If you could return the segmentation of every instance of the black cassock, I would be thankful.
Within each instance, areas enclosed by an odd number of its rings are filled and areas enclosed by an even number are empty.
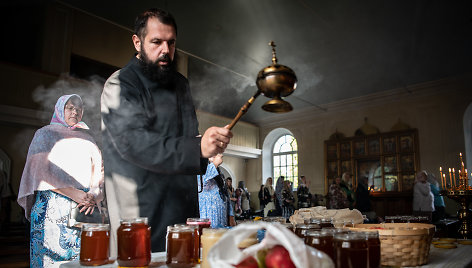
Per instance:
[[[198,199],[196,174],[204,174],[208,161],[200,156],[200,142],[197,119],[187,79],[177,72],[173,74],[173,82],[165,85],[148,78],[139,60],[134,56],[126,66],[112,75],[105,84],[101,99],[102,130],[105,183],[113,239],[111,255],[116,256],[116,230],[119,226],[119,219],[138,217],[148,217],[151,230],[152,252],[165,251],[166,226],[178,223],[184,223],[188,217],[198,217]]]

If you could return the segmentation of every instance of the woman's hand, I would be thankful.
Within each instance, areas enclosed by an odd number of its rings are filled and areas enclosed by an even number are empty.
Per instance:
[[[91,194],[75,188],[70,187],[70,188],[53,189],[54,192],[61,194],[68,197],[78,204],[77,207],[83,207],[78,211],[83,212],[85,211],[85,215],[87,215],[93,213],[96,204],[95,197]]]
[[[95,208],[96,204],[95,197],[91,194],[83,192],[85,193],[85,197],[84,197],[82,202],[78,203],[77,207],[80,208],[81,206],[80,212],[84,212],[85,210],[85,215],[92,214]]]

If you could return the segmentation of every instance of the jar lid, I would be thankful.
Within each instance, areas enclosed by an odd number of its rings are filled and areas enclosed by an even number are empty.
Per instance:
[[[139,217],[135,218],[127,219],[122,219],[120,220],[120,224],[128,225],[135,224],[148,224],[148,218],[146,217]]]
[[[187,218],[186,223],[189,224],[211,224],[211,223],[210,219],[206,218]]]
[[[379,232],[376,230],[372,230],[374,231],[365,231],[357,232],[355,233],[359,233],[366,236],[366,238],[378,238],[379,236]]]
[[[362,234],[359,232],[351,232],[349,233],[338,233],[334,235],[334,239],[337,240],[347,241],[351,241],[366,240],[366,236]]]
[[[188,226],[184,226],[178,225],[180,226],[167,226],[167,230],[168,234],[170,232],[176,233],[174,232],[189,232],[193,233],[195,229],[195,228]]]
[[[294,227],[297,229],[321,229],[321,226],[318,224],[298,224]]]
[[[82,230],[85,231],[106,231],[110,230],[110,225],[108,224],[104,224],[90,223],[86,223],[82,225]]]
[[[310,230],[306,232],[305,236],[316,237],[334,237],[334,233],[335,233],[333,230],[327,231],[323,229],[319,230]]]

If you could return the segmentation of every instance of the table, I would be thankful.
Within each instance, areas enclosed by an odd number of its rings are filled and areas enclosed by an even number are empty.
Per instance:
[[[449,249],[437,248],[431,245],[428,264],[421,266],[423,268],[457,268],[470,267],[472,264],[472,245],[467,245],[457,244],[457,248],[453,249]]]
[[[166,252],[157,252],[151,254],[151,262],[149,266],[149,267],[153,267],[164,268],[169,267],[165,264],[166,260]],[[90,268],[93,266],[84,266],[80,265],[79,260],[74,260],[76,261],[62,262],[59,267],[62,268],[79,268],[77,267],[86,268]],[[114,263],[105,265],[98,266],[94,266],[92,267],[103,268],[114,268],[118,267],[118,263],[115,261]],[[194,267],[199,268],[200,264]]]
[[[457,248],[453,249],[447,249],[435,248],[432,244],[430,251],[428,264],[419,267],[424,268],[457,268],[470,267],[472,264],[472,245],[467,245],[457,244]],[[151,263],[150,267],[166,268],[168,266],[165,264],[166,258],[166,252],[158,252],[156,253],[152,253],[151,258]],[[74,261],[60,263],[62,264],[58,267],[65,268],[74,268],[83,267],[90,268],[90,266],[81,266],[78,260]],[[94,266],[101,268],[114,268],[118,267],[116,260],[113,264],[104,265],[100,266]],[[199,268],[200,264],[194,267]]]

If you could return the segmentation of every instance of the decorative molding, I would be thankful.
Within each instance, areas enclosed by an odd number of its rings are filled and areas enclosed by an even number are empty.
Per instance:
[[[262,150],[253,148],[228,144],[228,145],[224,153],[224,155],[247,159],[250,158],[250,159],[254,159],[258,158],[262,154]]]

